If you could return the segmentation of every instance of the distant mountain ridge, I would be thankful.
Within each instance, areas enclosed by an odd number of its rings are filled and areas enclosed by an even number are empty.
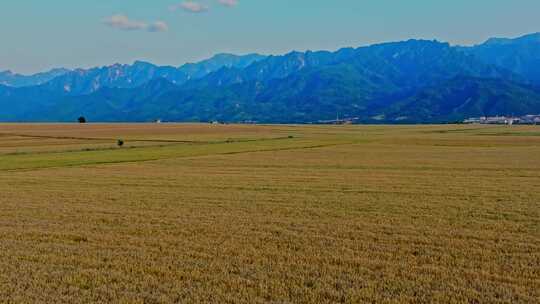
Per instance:
[[[49,71],[35,74],[31,75],[24,75],[18,74],[8,71],[0,72],[0,85],[16,87],[35,86],[43,84],[48,82],[59,76],[63,75],[71,71],[67,69],[59,68],[57,69],[53,69]]]
[[[157,66],[147,62],[137,61],[130,65],[115,64],[110,66],[88,69],[80,69],[58,76],[44,85],[50,90],[62,92],[67,95],[80,95],[92,93],[104,87],[113,88],[135,88],[157,78],[164,78],[176,85],[180,85],[192,79],[199,79],[223,67],[234,67],[243,68],[258,60],[262,60],[266,56],[255,54],[251,54],[243,56],[239,56],[230,54],[219,54],[209,59],[196,63],[186,64],[178,68],[170,66]]]
[[[356,118],[358,122],[385,123],[424,123],[462,120],[471,116],[540,113],[540,34],[533,34],[514,39],[494,38],[473,47],[462,47],[431,40],[412,40],[379,44],[356,48],[344,48],[334,52],[324,51],[292,52],[279,56],[219,54],[207,60],[177,68],[138,61],[131,65],[119,65],[83,70],[68,71],[38,85],[18,87],[0,86],[0,121],[73,121],[76,116],[85,115],[91,121],[152,121],[159,118],[168,121],[211,121],[216,120],[228,122],[255,121],[267,123],[307,123],[332,120],[337,116]]]
[[[472,55],[486,63],[502,67],[522,76],[527,79],[536,84],[540,83],[540,33],[536,33],[512,39],[504,38],[493,38],[488,40],[484,43],[473,47],[462,48],[462,50],[468,54]]]

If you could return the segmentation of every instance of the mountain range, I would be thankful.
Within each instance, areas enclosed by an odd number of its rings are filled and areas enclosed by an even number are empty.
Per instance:
[[[464,47],[431,40],[413,40],[379,44],[356,48],[345,48],[334,52],[324,51],[293,52],[279,56],[219,54],[207,60],[178,67],[160,66],[138,61],[131,65],[115,65],[89,69],[58,69],[34,75],[20,75],[9,72],[0,72],[0,121],[74,121],[81,115],[92,121],[112,122],[117,121],[140,122],[157,120],[206,122],[211,121],[235,122],[252,121],[263,123],[309,123],[333,120],[337,116],[367,123],[433,123],[457,121],[476,116],[540,114],[540,34],[532,34],[513,39],[493,38],[479,45]]]

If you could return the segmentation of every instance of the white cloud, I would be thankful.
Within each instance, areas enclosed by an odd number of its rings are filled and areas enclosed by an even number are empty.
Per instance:
[[[142,30],[152,32],[163,32],[168,31],[168,26],[165,22],[161,21],[157,21],[151,24],[144,22],[135,20],[131,20],[130,18],[123,14],[116,14],[105,19],[103,23],[113,28],[122,30],[131,31]]]
[[[209,7],[205,5],[198,2],[192,1],[185,1],[181,3],[180,4],[171,6],[169,10],[175,11],[179,9],[183,9],[185,11],[193,13],[201,13],[205,12],[209,10]]]
[[[104,22],[107,25],[111,27],[123,30],[144,30],[147,26],[147,24],[143,23],[143,22],[131,20],[126,16],[121,14],[117,14],[112,16],[105,19]]]
[[[148,26],[147,30],[151,32],[165,32],[169,30],[168,26],[165,22],[161,21],[157,21]]]
[[[219,3],[225,6],[229,7],[233,7],[238,5],[239,1],[237,0],[218,0]]]

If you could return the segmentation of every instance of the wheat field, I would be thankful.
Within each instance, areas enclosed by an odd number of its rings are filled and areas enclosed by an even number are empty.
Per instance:
[[[97,124],[78,125],[0,124],[0,303],[540,303],[540,126],[488,126],[460,125],[416,126],[219,125],[191,124]],[[118,138],[126,142],[123,147],[116,146]]]

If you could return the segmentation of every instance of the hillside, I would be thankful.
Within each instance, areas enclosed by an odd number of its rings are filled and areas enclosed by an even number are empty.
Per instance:
[[[527,79],[536,84],[540,84],[540,33],[536,33],[513,39],[501,38],[493,38],[480,45],[463,49],[465,52],[474,56],[486,63],[496,65],[504,68],[522,76]]]
[[[533,113],[540,113],[540,91],[532,87],[500,79],[490,79],[468,78],[458,77],[440,85],[424,89],[411,97],[396,103],[384,111],[384,120],[390,121],[415,123],[460,121],[470,117],[506,115],[523,115]]]

